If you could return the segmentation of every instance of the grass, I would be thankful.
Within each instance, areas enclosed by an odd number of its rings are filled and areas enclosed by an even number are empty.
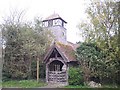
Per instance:
[[[108,85],[102,85],[103,88],[119,88],[119,86],[110,84]]]
[[[5,88],[10,88],[8,87],[17,88],[30,88],[41,87],[47,85],[46,83],[40,82],[39,83],[35,80],[21,80],[19,81],[15,80],[13,81],[8,81],[2,82],[2,87]]]
[[[72,86],[74,85],[70,85],[63,87],[66,88],[93,88],[89,86],[87,86],[83,85],[85,86],[80,85]],[[120,88],[120,86],[112,85],[102,85],[102,86],[98,88]]]
[[[2,86],[2,81],[0,81],[0,90]]]
[[[77,86],[69,85],[64,87],[67,88],[90,88],[88,86],[76,85]]]
[[[21,81],[14,80],[10,80],[12,81],[8,81],[2,82],[2,87],[5,88],[33,88],[42,87],[48,85],[46,83],[40,82],[39,83],[35,80],[19,80]],[[72,86],[74,85],[70,85],[63,87],[66,88],[91,88],[89,86],[83,85],[85,86],[80,85]],[[102,85],[101,89],[102,88],[116,88],[116,86],[112,85]],[[1,83],[0,82],[0,84],[1,84]],[[119,86],[119,88],[120,88],[120,87]]]

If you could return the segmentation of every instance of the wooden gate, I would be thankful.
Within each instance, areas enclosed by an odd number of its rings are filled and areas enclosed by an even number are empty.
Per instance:
[[[67,81],[67,77],[66,73],[67,75],[66,71],[48,71],[48,82],[53,83],[66,83]]]

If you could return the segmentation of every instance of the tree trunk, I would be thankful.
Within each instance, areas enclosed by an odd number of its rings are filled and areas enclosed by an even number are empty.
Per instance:
[[[39,58],[37,58],[37,82],[39,82]]]
[[[30,80],[32,75],[31,64],[32,60],[31,59],[31,55],[29,55],[29,78]]]

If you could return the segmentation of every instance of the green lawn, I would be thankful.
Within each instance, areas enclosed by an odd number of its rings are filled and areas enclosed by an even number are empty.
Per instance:
[[[36,80],[22,80],[18,81],[16,80],[14,81],[8,81],[2,82],[2,87],[5,88],[11,87],[18,88],[28,88],[41,87],[47,85],[46,83],[40,82],[38,84]]]
[[[2,82],[2,87],[5,88],[10,88],[8,87],[17,88],[33,88],[46,86],[48,84],[41,82],[37,83],[37,81],[35,80],[21,80],[19,81],[15,80],[11,80],[13,81],[8,81]],[[70,85],[63,87],[66,88],[91,88],[89,86],[85,86],[79,85],[75,86]],[[100,88],[116,88],[116,86],[110,85],[104,85]],[[119,86],[119,88],[120,88],[120,87]]]
[[[83,86],[79,85],[75,86],[69,85],[64,87],[67,88],[92,88],[88,86]],[[120,88],[120,86],[110,85],[104,85],[99,88]]]
[[[75,86],[69,85],[64,87],[67,88],[90,88],[87,86],[83,86],[79,85]]]
[[[0,80],[0,89],[2,86],[2,82]]]

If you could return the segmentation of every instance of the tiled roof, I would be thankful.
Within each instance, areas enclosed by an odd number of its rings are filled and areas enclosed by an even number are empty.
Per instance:
[[[66,45],[59,42],[57,42],[56,45],[64,55],[69,61],[76,61],[75,51],[73,47],[70,45]]]
[[[75,51],[78,46],[79,48],[79,44],[75,44],[71,42],[67,41],[68,45],[72,46]]]
[[[54,43],[51,47],[50,46],[47,50],[47,53],[44,59],[46,62],[46,58],[49,57],[49,53],[50,54],[52,49],[55,48],[57,48],[59,53],[60,53],[65,57],[67,61],[65,62],[76,61],[75,50],[72,46],[68,44],[64,44],[59,42]]]

